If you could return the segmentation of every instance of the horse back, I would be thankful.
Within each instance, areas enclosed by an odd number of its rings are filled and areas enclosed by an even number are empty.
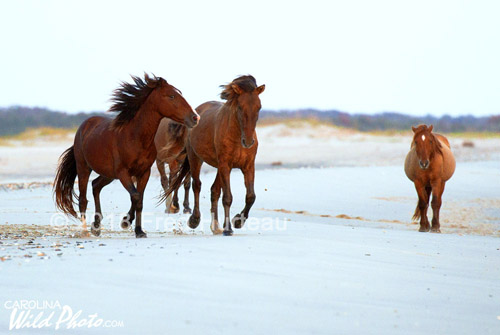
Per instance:
[[[214,113],[218,110],[223,106],[223,103],[218,101],[208,101],[198,106],[196,109],[197,112],[200,116],[206,113]]]
[[[434,134],[438,139],[441,143],[442,144],[446,145],[449,148],[451,148],[450,144],[449,143],[449,142],[446,137],[440,134],[434,133]]]

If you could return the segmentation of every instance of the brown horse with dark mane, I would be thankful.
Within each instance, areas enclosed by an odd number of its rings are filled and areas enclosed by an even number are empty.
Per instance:
[[[160,123],[155,138],[155,144],[157,152],[156,164],[161,178],[161,182],[164,192],[167,192],[168,188],[174,177],[178,173],[180,164],[184,161],[186,157],[185,146],[188,132],[187,127],[172,120],[164,119]],[[166,200],[166,213],[175,213],[179,212],[178,187]],[[191,179],[189,175],[184,179],[184,190],[183,213],[192,213],[189,204],[189,191],[191,184]],[[169,175],[167,176],[165,166],[168,165],[169,171]]]
[[[196,109],[201,117],[199,125],[188,132],[187,148],[187,157],[182,164],[179,172],[174,179],[165,195],[166,197],[181,184],[184,177],[190,172],[192,177],[194,197],[194,209],[188,223],[189,227],[194,229],[199,225],[200,219],[199,199],[201,187],[200,172],[203,161],[217,168],[217,174],[211,189],[211,208],[212,218],[211,229],[214,234],[232,235],[233,231],[231,226],[230,213],[230,207],[232,203],[232,197],[230,185],[230,173],[233,168],[239,168],[243,172],[246,189],[246,201],[244,209],[232,219],[236,229],[242,227],[256,198],[254,190],[255,159],[257,152],[258,143],[255,129],[261,107],[259,95],[264,91],[266,85],[258,86],[253,76],[240,76],[227,85],[222,86],[223,90],[221,96],[225,103],[211,101],[201,105]],[[223,194],[223,203],[225,216],[223,232],[219,227],[217,207],[222,188]]]
[[[125,230],[136,218],[135,231],[136,237],[147,237],[141,226],[141,217],[144,191],[150,175],[151,167],[156,157],[156,149],[154,143],[154,137],[162,118],[167,117],[191,127],[198,123],[199,116],[181,95],[180,91],[159,76],[151,78],[146,74],[144,80],[138,77],[132,76],[134,84],[122,83],[120,88],[114,91],[110,111],[119,113],[114,119],[102,117],[92,117],[83,122],[76,132],[74,145],[65,151],[61,157],[54,184],[55,199],[57,207],[66,214],[76,217],[73,196],[78,200],[84,234],[87,234],[86,217],[87,200],[86,195],[88,179],[92,170],[100,175],[92,181],[93,194],[96,208],[95,219],[90,229],[94,235],[99,236],[102,216],[99,196],[103,187],[118,178],[131,197],[131,208],[120,224]],[[79,197],[74,190],[74,182],[78,175]]]
[[[455,170],[455,160],[450,148],[448,140],[442,135],[432,133],[433,126],[420,125],[417,127],[412,127],[414,134],[410,152],[407,154],[405,162],[405,172],[408,178],[413,181],[418,195],[419,200],[412,220],[418,220],[420,217],[420,232],[440,232],[439,213],[442,202],[442,197],[446,183],[452,176]],[[431,204],[433,212],[432,227],[430,227],[427,215],[427,211],[431,195],[432,193],[432,202]]]

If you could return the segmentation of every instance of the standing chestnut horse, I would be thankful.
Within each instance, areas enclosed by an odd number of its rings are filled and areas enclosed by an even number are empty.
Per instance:
[[[417,127],[412,127],[414,134],[410,152],[407,154],[405,162],[405,172],[408,178],[413,181],[419,198],[418,204],[412,220],[418,220],[420,217],[420,232],[440,232],[439,213],[442,201],[441,199],[445,186],[445,182],[451,178],[455,170],[455,159],[450,149],[450,145],[448,141],[444,136],[432,133],[433,126],[420,125]],[[427,211],[431,194],[432,192],[432,202],[431,204],[433,212],[432,227],[430,227],[427,215]]]
[[[82,123],[75,136],[74,145],[65,151],[61,157],[54,184],[56,206],[65,213],[77,217],[74,207],[73,195],[78,199],[84,234],[87,234],[86,215],[87,200],[86,195],[88,181],[91,171],[95,171],[99,176],[92,183],[96,211],[91,230],[94,235],[100,236],[100,224],[102,216],[99,196],[101,189],[118,178],[130,195],[131,205],[128,215],[123,218],[121,225],[126,230],[136,217],[135,233],[137,238],[146,237],[141,225],[141,217],[144,191],[150,175],[150,169],[156,157],[154,137],[162,118],[167,117],[191,127],[197,124],[199,116],[186,101],[177,89],[166,82],[163,78],[155,77],[151,78],[146,74],[144,80],[138,77],[132,76],[135,84],[122,83],[120,88],[114,91],[110,111],[119,113],[114,119],[102,117],[91,117]],[[74,193],[73,185],[78,175],[79,197]]]
[[[163,119],[160,123],[154,139],[157,152],[156,164],[161,177],[161,184],[164,192],[167,192],[169,186],[178,171],[180,166],[186,157],[185,146],[187,138],[187,127],[174,121],[167,119]],[[166,213],[175,213],[179,212],[178,192],[178,187],[166,200]],[[186,176],[184,183],[184,192],[183,213],[191,213],[189,206],[189,191],[191,184],[191,180],[190,176]],[[167,176],[165,167],[167,164],[169,168],[169,176]]]
[[[217,207],[222,188],[223,194],[223,203],[225,216],[223,233],[227,236],[232,234],[230,215],[230,207],[232,203],[232,197],[230,185],[230,173],[233,168],[239,168],[243,172],[246,189],[246,203],[242,212],[236,215],[233,220],[235,228],[241,228],[248,217],[249,212],[255,200],[254,186],[255,160],[258,144],[255,129],[261,107],[259,95],[264,91],[265,85],[257,87],[255,78],[249,75],[238,77],[229,84],[222,87],[221,99],[227,100],[224,104],[220,102],[207,102],[199,106],[196,110],[201,116],[200,123],[196,128],[189,130],[186,147],[187,151],[187,156],[165,195],[167,196],[180,186],[184,177],[190,172],[193,179],[194,203],[193,213],[189,219],[188,226],[194,229],[199,225],[200,219],[199,199],[201,187],[200,174],[201,167],[204,161],[218,169],[216,177],[211,189],[211,208],[212,218],[211,229],[214,234],[219,234],[223,231],[219,228]]]

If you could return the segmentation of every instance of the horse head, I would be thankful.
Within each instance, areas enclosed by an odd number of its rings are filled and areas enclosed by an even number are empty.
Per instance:
[[[176,88],[168,83],[165,79],[158,77],[150,78],[146,73],[145,79],[147,86],[153,89],[151,96],[153,102],[156,106],[158,111],[162,116],[167,117],[190,128],[196,126],[200,118],[198,114],[189,104],[182,95],[182,93]]]
[[[244,148],[249,148],[253,146],[255,142],[255,137],[254,137],[256,125],[261,107],[261,102],[259,96],[265,89],[265,85],[257,86],[254,77],[248,75],[239,77],[234,80],[229,84],[224,86],[224,90],[221,94],[221,98],[228,100],[234,108],[236,108],[237,113],[236,113],[241,133],[241,143]]]
[[[436,152],[441,152],[441,144],[433,133],[432,134],[433,124],[428,127],[425,125],[420,125],[416,127],[411,126],[414,133],[413,144],[415,147],[419,164],[419,167],[423,170],[427,170],[430,166],[432,160]]]

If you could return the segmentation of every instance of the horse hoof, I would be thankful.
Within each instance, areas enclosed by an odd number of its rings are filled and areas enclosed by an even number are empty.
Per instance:
[[[441,233],[441,230],[438,228],[431,228],[431,232],[434,233]]]
[[[211,232],[212,230],[213,235],[219,235],[223,233],[223,230],[221,228],[217,227],[218,228],[211,227]]]
[[[90,235],[88,231],[86,230],[82,230],[80,234],[76,234],[76,237],[87,238],[85,237],[90,237]]]
[[[223,234],[223,230],[219,228],[218,229],[212,230],[213,235],[219,235]]]
[[[430,228],[426,227],[428,228],[422,227],[420,227],[419,230],[419,232],[429,232],[430,230]]]
[[[200,218],[199,217],[195,217],[192,215],[191,215],[188,221],[188,226],[192,229],[196,229],[198,226],[200,222]]]
[[[127,221],[122,221],[121,224],[121,228],[124,230],[126,230],[130,228],[130,223]]]
[[[186,208],[184,208],[183,213],[186,214],[191,214],[192,212],[192,210],[188,207]]]
[[[101,234],[101,230],[99,229],[95,229],[92,225],[91,230],[91,232],[94,236],[99,237]]]
[[[231,230],[224,230],[223,233],[224,236],[231,236],[233,235],[233,231]]]
[[[170,206],[170,208],[169,208],[165,211],[169,214],[175,214],[179,212],[179,208],[174,206]]]
[[[241,214],[237,214],[233,219],[233,224],[236,229],[241,229],[244,224],[245,220],[243,220]]]
[[[136,232],[136,238],[147,238],[147,234],[143,231],[139,231],[141,232]]]

